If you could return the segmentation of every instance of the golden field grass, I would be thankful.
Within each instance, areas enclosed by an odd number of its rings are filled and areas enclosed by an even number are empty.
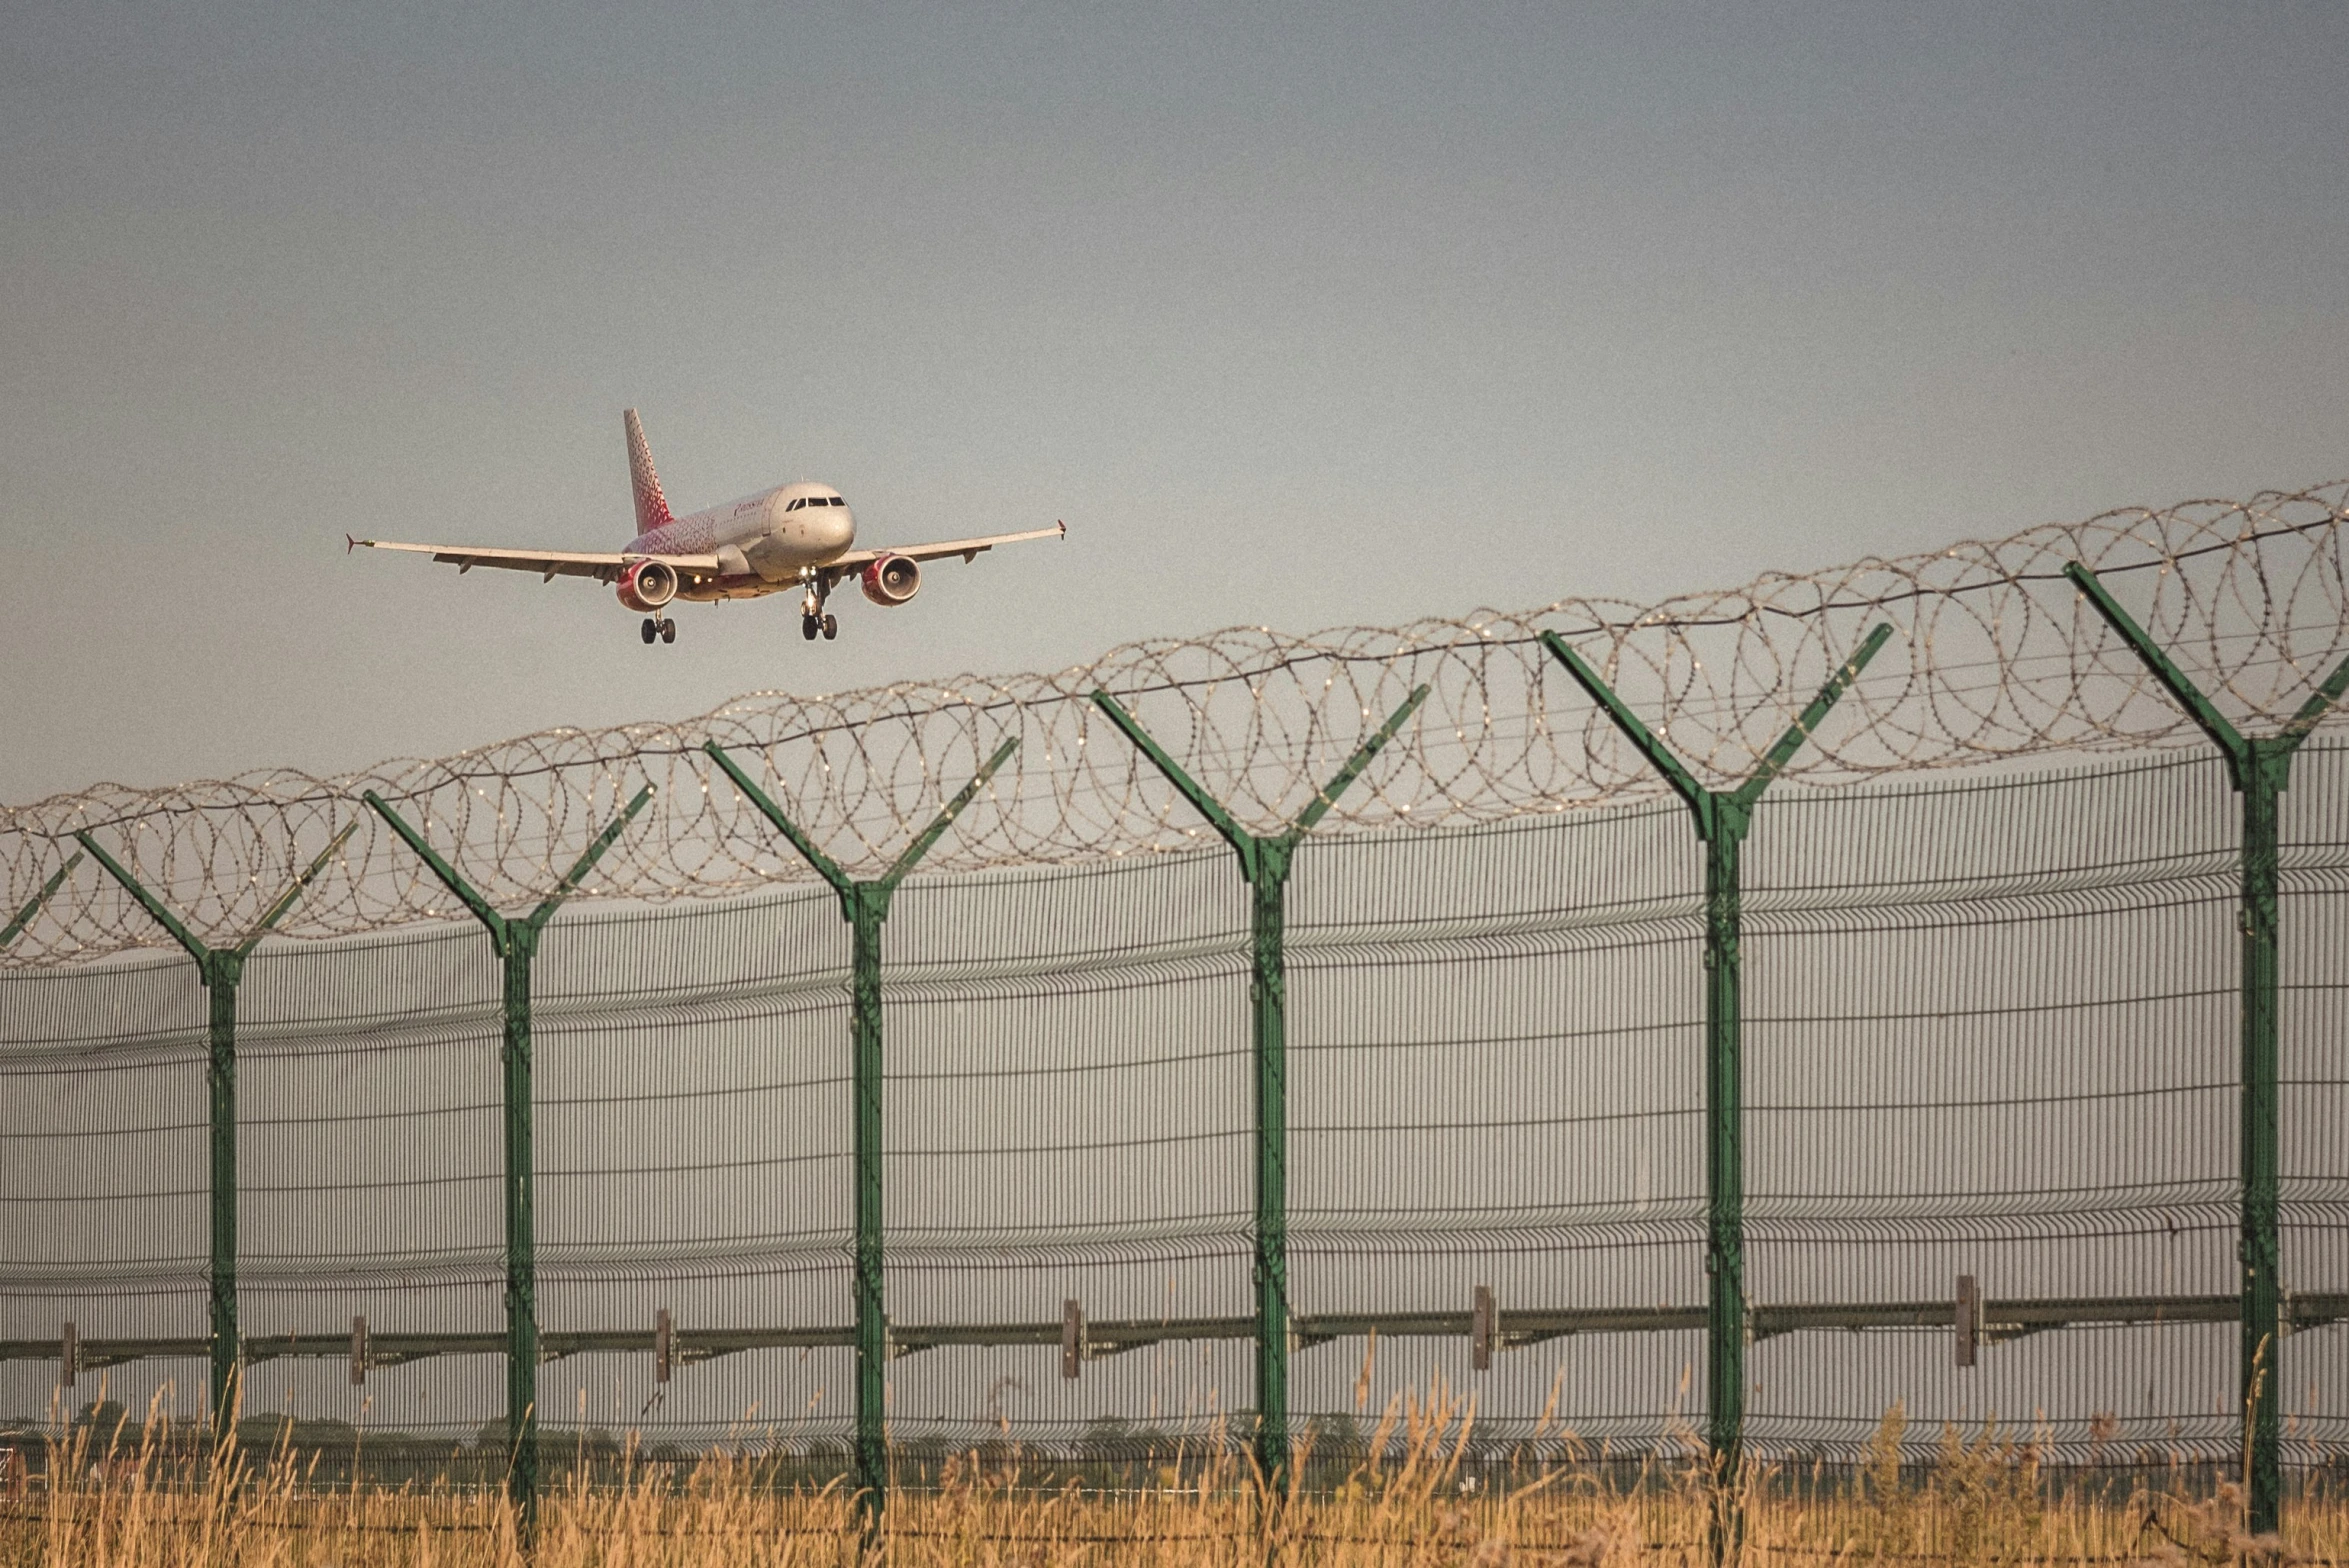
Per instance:
[[[1173,1485],[1111,1494],[1074,1480],[1055,1486],[967,1455],[892,1501],[885,1526],[868,1540],[855,1501],[839,1487],[785,1486],[760,1459],[714,1453],[688,1466],[624,1463],[615,1479],[550,1488],[529,1551],[503,1498],[465,1490],[318,1486],[315,1468],[287,1452],[187,1454],[160,1420],[118,1429],[118,1441],[102,1445],[85,1426],[52,1441],[37,1476],[0,1503],[0,1564],[10,1568],[554,1568],[982,1568],[1059,1565],[1387,1568],[1514,1564],[1601,1568],[1708,1563],[1714,1491],[1702,1466],[1573,1464],[1478,1487],[1463,1466],[1475,1424],[1473,1404],[1437,1393],[1391,1406],[1367,1450],[1380,1457],[1343,1472],[1316,1466],[1322,1484],[1273,1496],[1223,1448],[1167,1473]],[[1888,1415],[1867,1464],[1832,1475],[1755,1468],[1734,1490],[1743,1525],[1740,1564],[1997,1563],[2193,1565],[2349,1561],[2349,1505],[2315,1492],[2294,1499],[2282,1540],[2244,1535],[2237,1488],[2084,1485],[2042,1473],[2032,1445],[1998,1433],[1943,1433],[1938,1463],[1902,1468],[1898,1410]]]

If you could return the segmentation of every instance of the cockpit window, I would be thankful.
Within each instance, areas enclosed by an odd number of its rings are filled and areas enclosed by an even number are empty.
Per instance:
[[[786,511],[800,509],[806,505],[806,498],[798,498],[789,502],[786,507]]]
[[[846,506],[844,498],[837,496],[833,496],[828,499],[828,504],[834,506]]]

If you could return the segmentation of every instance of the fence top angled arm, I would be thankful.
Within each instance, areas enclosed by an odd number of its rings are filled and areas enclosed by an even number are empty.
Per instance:
[[[2249,743],[2103,586],[2092,571],[2076,561],[2065,565],[2064,573],[2087,598],[2112,629],[2126,642],[2169,694],[2221,748],[2240,789],[2248,782]]]
[[[1555,631],[1542,631],[1541,641],[1692,810],[1704,835],[1710,836],[1713,819],[1713,792],[1698,782],[1661,740],[1652,734],[1612,690]]]
[[[1790,728],[1763,758],[1751,775],[1730,796],[1740,807],[1751,807],[1770,783],[1780,774],[1893,633],[1890,622],[1879,623],[1822,688]]]
[[[231,950],[240,959],[249,956],[260,941],[292,907],[297,900],[356,831],[358,824],[354,821],[346,825],[298,877],[291,882],[251,928],[246,936]]]
[[[1257,839],[1162,750],[1132,716],[1104,690],[1096,689],[1090,697],[1122,732],[1238,853],[1246,870],[1253,876],[1258,858]]]
[[[443,883],[488,930],[501,948],[508,938],[507,921],[450,864],[374,790],[364,792],[363,799],[424,862]]]
[[[74,868],[84,857],[84,852],[78,848],[61,867],[49,877],[43,885],[4,928],[0,928],[0,949],[4,949],[20,935],[33,918],[58,890]]]
[[[732,780],[743,794],[787,839],[801,855],[833,888],[844,899],[851,898],[854,882],[841,867],[817,847],[748,776],[715,741],[707,741],[702,747]]]
[[[654,786],[644,786],[594,840],[556,887],[521,924],[534,934],[543,929],[561,904],[575,891],[582,880],[654,794]]]
[[[1339,797],[1360,775],[1379,751],[1390,742],[1402,725],[1425,700],[1432,688],[1422,683],[1412,691],[1406,700],[1374,735],[1357,748],[1342,768],[1297,817],[1288,834],[1293,839],[1309,831],[1327,812]]]
[[[2349,691],[2349,659],[2344,659],[2300,708],[2282,730],[2280,737],[2293,749],[2297,748],[2324,716],[2328,709],[2340,701],[2345,691]],[[0,938],[0,945],[4,945],[4,938]]]
[[[83,849],[90,853],[133,897],[150,916],[159,924],[202,966],[211,963],[211,949],[193,934],[166,906],[96,842],[87,831],[77,831],[74,836]]]
[[[1014,737],[1006,739],[979,771],[898,858],[879,880],[881,889],[892,890],[908,874],[1017,748],[1020,742]]]

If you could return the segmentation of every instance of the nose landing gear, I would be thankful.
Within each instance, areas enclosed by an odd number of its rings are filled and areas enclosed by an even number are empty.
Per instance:
[[[820,635],[828,641],[837,637],[837,619],[824,608],[830,584],[829,577],[819,577],[810,581],[803,601],[802,628],[803,639],[813,641]]]
[[[641,624],[641,639],[648,646],[657,640],[672,645],[676,639],[676,624],[665,617],[657,619],[648,616]]]

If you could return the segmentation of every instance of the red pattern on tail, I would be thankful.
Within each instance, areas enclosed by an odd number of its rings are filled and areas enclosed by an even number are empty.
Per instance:
[[[637,530],[640,536],[671,523],[672,517],[656,474],[640,419],[636,411],[629,408],[623,416],[628,448]]]

